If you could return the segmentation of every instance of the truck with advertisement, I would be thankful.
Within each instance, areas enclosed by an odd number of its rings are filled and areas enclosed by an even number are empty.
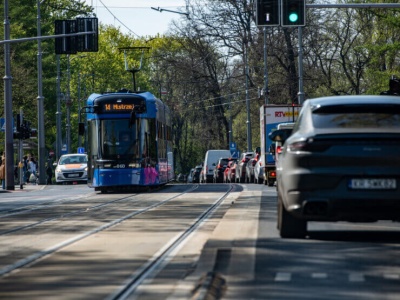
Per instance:
[[[282,123],[295,122],[297,119],[300,110],[300,106],[294,105],[264,105],[260,107],[260,125],[261,147],[261,155],[260,157],[262,165],[264,169],[264,184],[270,186],[274,186],[276,179],[275,150],[275,146],[272,141],[268,137],[269,133],[277,129],[277,126]]]

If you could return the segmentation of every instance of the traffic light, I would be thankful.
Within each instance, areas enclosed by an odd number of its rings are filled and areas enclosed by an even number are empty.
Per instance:
[[[305,0],[282,0],[282,10],[281,8],[282,13],[281,17],[282,23],[281,25],[284,27],[299,26],[305,26]]]
[[[257,0],[256,3],[256,22],[257,26],[279,26],[280,24],[279,16],[280,0]]]

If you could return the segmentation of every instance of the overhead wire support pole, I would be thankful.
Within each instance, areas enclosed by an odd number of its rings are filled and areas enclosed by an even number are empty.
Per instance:
[[[37,98],[38,108],[37,112],[38,118],[38,158],[37,158],[39,169],[38,167],[39,175],[39,184],[46,184],[45,160],[45,137],[44,114],[44,100],[42,88],[42,56],[41,39],[38,39],[37,67],[38,87],[38,94]],[[40,6],[43,1],[37,0],[37,36],[41,38],[41,19]]]
[[[12,111],[12,82],[10,56],[10,46],[8,43],[4,43],[4,52],[5,74],[3,78],[4,84],[4,92],[5,136],[5,186],[4,186],[6,190],[14,190],[14,175],[13,148],[13,124],[12,120],[13,116]],[[4,39],[9,41],[10,35],[10,24],[8,0],[4,0]]]
[[[267,57],[267,40],[266,27],[263,27],[264,45],[264,84],[265,82],[264,90],[264,94],[265,104],[267,105],[269,101],[268,96],[269,93],[268,88],[269,83],[268,82],[268,76]]]

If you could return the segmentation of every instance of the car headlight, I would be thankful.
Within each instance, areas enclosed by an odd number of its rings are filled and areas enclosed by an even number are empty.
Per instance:
[[[55,173],[58,173],[56,174],[61,173],[61,169],[57,168],[55,169]]]

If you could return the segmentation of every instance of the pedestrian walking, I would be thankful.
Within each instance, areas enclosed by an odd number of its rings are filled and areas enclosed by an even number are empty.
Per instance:
[[[28,158],[25,154],[25,156],[23,156],[22,164],[23,180],[23,184],[27,184],[29,176],[30,176],[30,173],[28,171]]]
[[[31,157],[29,161],[29,170],[30,174],[29,181],[30,182],[34,184],[36,184],[37,175],[36,174],[37,170],[36,166],[36,162],[34,158],[35,157]]]
[[[4,152],[3,152],[0,159],[0,179],[2,182],[2,188],[5,189],[5,156]]]

